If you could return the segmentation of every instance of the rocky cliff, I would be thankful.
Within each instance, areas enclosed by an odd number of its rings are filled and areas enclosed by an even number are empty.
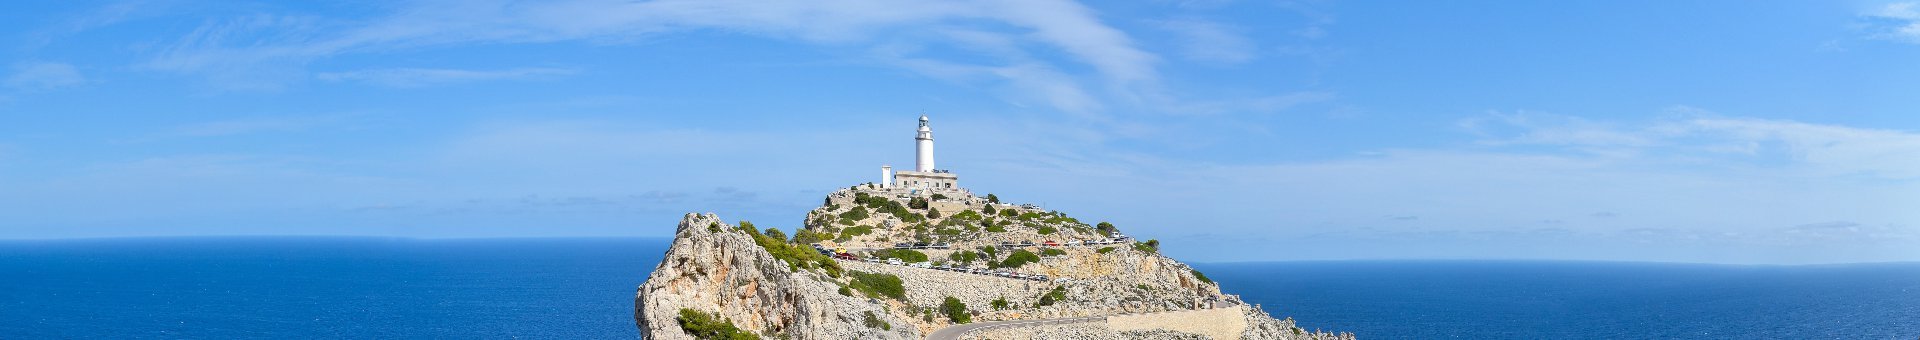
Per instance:
[[[1305,331],[1244,303],[1186,265],[1158,253],[1157,242],[1137,241],[1110,224],[1089,225],[1062,213],[954,192],[937,195],[862,186],[837,190],[790,236],[774,229],[760,230],[748,223],[728,224],[712,214],[688,214],[679,224],[673,244],[636,296],[636,320],[644,337],[658,339],[761,337],[804,339],[917,339],[959,323],[1094,317],[1109,320],[1037,327],[1002,327],[970,333],[970,337],[1005,338],[1164,338],[1347,339],[1353,335]],[[888,259],[922,266],[889,264]],[[830,259],[816,248],[838,255]],[[892,249],[904,243],[913,250]]]

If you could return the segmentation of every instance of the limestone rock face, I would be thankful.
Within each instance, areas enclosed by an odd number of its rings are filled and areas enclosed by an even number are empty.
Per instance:
[[[918,330],[866,299],[836,294],[837,287],[821,274],[802,270],[791,270],[742,232],[728,232],[734,229],[712,214],[688,214],[679,224],[674,242],[646,282],[637,290],[635,318],[644,339],[693,339],[680,327],[677,318],[682,307],[717,314],[744,330],[763,335],[785,335],[795,339],[917,339],[922,337]],[[887,330],[865,326],[868,313],[894,326]]]
[[[983,197],[926,195],[866,185],[837,190],[808,215],[791,240],[776,240],[723,222],[714,214],[688,214],[678,226],[672,246],[637,293],[635,317],[643,337],[653,339],[692,339],[676,319],[683,308],[712,314],[763,338],[820,339],[917,339],[954,324],[939,307],[950,298],[962,303],[973,322],[1099,317],[1092,322],[1025,327],[996,328],[971,334],[965,338],[1022,339],[1352,339],[1354,335],[1298,329],[1291,319],[1280,320],[1224,291],[1220,285],[1204,280],[1192,268],[1123,233],[1108,223],[1089,224],[1060,212],[1029,205],[990,202]],[[924,256],[928,266],[962,267],[1043,276],[1047,279],[1026,279],[853,260],[806,260],[790,264],[781,258],[796,259],[789,248],[806,246],[788,242],[809,243],[856,258]],[[877,295],[868,284],[854,285],[857,277],[897,279],[897,292]],[[903,243],[913,251],[887,249]],[[1034,260],[1013,261],[1017,253]]]

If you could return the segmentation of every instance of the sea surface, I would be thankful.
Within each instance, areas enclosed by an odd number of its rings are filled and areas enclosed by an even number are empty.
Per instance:
[[[308,237],[223,237],[0,241],[0,339],[89,338],[636,338],[632,313],[634,289],[659,261],[667,238],[446,240]],[[1210,277],[1277,316],[1296,318],[1303,327],[1355,332],[1363,338],[1641,339],[1645,338],[1752,339],[1920,339],[1920,264],[1875,264],[1820,266],[1738,266],[1635,263],[1494,261],[1343,261],[1195,264]]]

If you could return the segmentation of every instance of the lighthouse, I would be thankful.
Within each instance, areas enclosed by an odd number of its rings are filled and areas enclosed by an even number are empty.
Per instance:
[[[965,192],[965,190],[957,186],[957,176],[949,171],[936,168],[934,160],[933,140],[928,117],[922,114],[918,121],[918,126],[915,138],[915,166],[912,171],[902,170],[893,172],[890,167],[882,166],[883,178],[881,187],[902,189],[917,193],[948,192]]]
[[[929,124],[928,116],[922,115],[919,118],[919,123],[916,138],[916,171],[923,172],[935,172],[933,140]]]

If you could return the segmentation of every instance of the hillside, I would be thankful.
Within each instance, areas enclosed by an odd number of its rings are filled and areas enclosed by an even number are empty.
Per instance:
[[[1254,306],[1246,305],[1193,268],[1158,253],[1157,241],[1138,241],[1109,223],[1087,223],[1066,214],[1025,205],[998,202],[997,197],[929,195],[862,184],[832,192],[791,236],[776,229],[759,229],[747,222],[727,224],[712,214],[689,214],[679,225],[673,246],[636,296],[636,319],[644,337],[660,339],[717,338],[753,336],[802,339],[922,338],[955,324],[1090,317],[1093,321],[1042,327],[995,327],[962,334],[969,337],[1014,338],[1155,338],[1338,339],[1352,335],[1311,332],[1294,327],[1291,320],[1276,320]]]

